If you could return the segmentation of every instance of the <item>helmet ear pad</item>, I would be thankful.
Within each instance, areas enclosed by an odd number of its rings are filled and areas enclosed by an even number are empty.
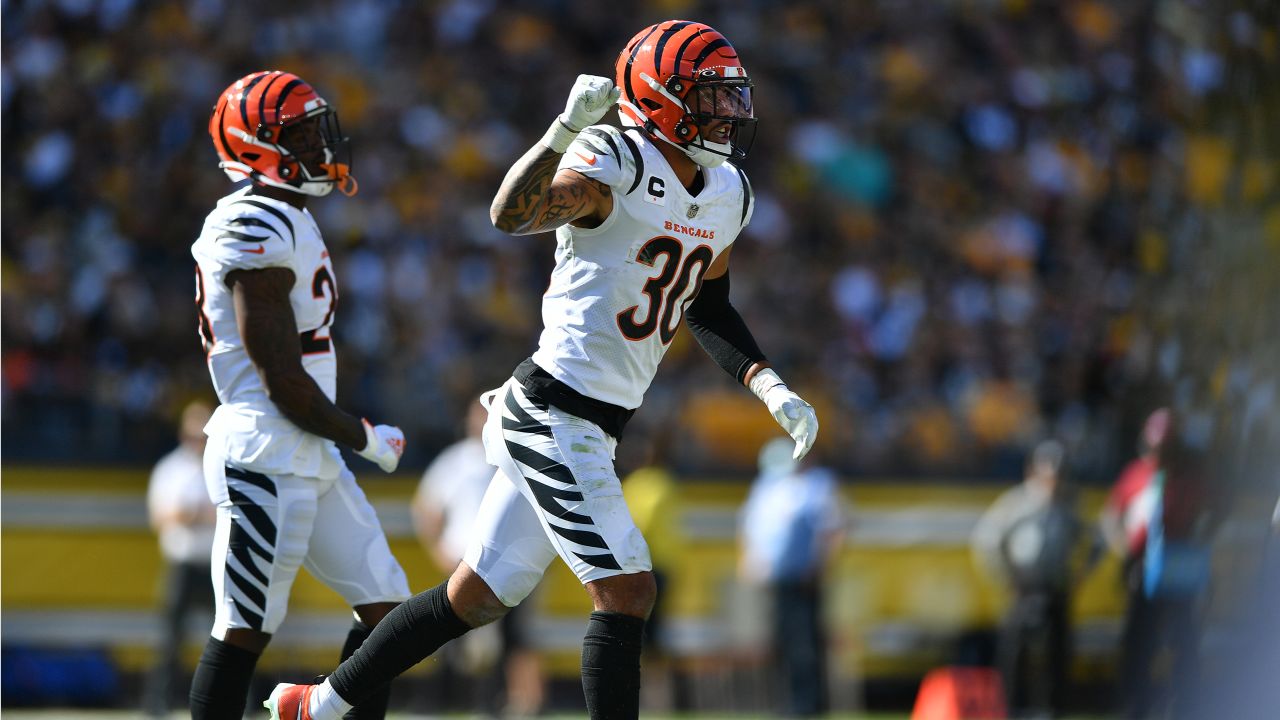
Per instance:
[[[295,158],[283,153],[277,166],[277,173],[280,178],[292,185],[300,183],[301,179],[296,179],[299,162]],[[257,140],[275,145],[279,144],[282,133],[282,126],[260,125],[257,129],[255,135]]]
[[[697,138],[699,133],[697,123],[692,116],[686,114],[676,122],[673,129],[676,141],[682,143],[691,142]],[[687,104],[687,96],[697,84],[687,78],[677,75],[671,75],[664,84],[669,93]],[[652,100],[648,101],[655,105]]]

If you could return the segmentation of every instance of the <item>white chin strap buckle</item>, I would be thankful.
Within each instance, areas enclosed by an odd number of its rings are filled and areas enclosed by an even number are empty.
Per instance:
[[[681,147],[685,154],[697,164],[703,167],[712,168],[722,165],[727,159],[732,150],[732,146],[728,144],[714,143],[704,143],[700,145],[689,144]]]

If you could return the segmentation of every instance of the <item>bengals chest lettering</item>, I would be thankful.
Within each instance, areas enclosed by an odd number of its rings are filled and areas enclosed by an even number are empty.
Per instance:
[[[702,228],[693,227],[669,221],[664,221],[664,229],[670,232],[681,234],[696,238],[711,240],[715,238],[715,231]]]

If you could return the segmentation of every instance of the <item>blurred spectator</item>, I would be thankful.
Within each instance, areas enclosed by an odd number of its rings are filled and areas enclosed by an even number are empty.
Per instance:
[[[1006,704],[1012,717],[1053,717],[1063,713],[1068,695],[1071,654],[1071,594],[1098,557],[1101,544],[1087,530],[1073,492],[1061,475],[1064,458],[1063,445],[1050,439],[1037,445],[1027,461],[1025,482],[1002,493],[976,524],[971,545],[978,563],[1013,592],[1014,599],[1002,625],[997,660],[1005,686]]]
[[[740,517],[740,575],[771,595],[772,654],[777,669],[771,675],[780,681],[783,700],[778,713],[791,717],[813,717],[826,711],[826,633],[823,627],[822,595],[829,561],[838,549],[846,530],[844,509],[834,474],[825,468],[800,466],[791,458],[795,442],[781,437],[767,442],[760,452],[758,473]]]
[[[674,569],[679,565],[678,556],[686,547],[683,512],[678,485],[666,462],[670,433],[659,430],[650,444],[648,463],[625,476],[622,482],[623,493],[635,524],[648,543],[657,592],[657,596],[644,631],[644,683],[642,687],[642,705],[652,712],[688,711],[687,702],[677,686],[667,636],[671,631],[666,622],[673,593],[672,582]]]
[[[1115,463],[1116,405],[1141,383],[1162,339],[1134,323],[1152,284],[1183,270],[1209,210],[1223,203],[1236,165],[1230,140],[1193,121],[1230,77],[1224,60],[1266,52],[1266,18],[1245,8],[1228,14],[1189,0],[1161,1],[1162,12],[1105,3],[749,3],[738,6],[695,0],[678,13],[732,28],[756,84],[761,131],[748,166],[757,193],[755,219],[735,251],[735,302],[778,364],[827,392],[829,427],[849,451],[829,460],[848,473],[1012,474],[1038,431],[1062,436],[1077,468],[1102,479]],[[547,260],[538,243],[505,239],[488,225],[486,207],[510,157],[579,66],[609,75],[625,28],[647,24],[644,4],[448,2],[428,4],[319,0],[306,9],[227,2],[10,3],[4,8],[3,156],[3,415],[6,458],[141,461],[167,442],[163,410],[204,382],[193,313],[152,311],[191,306],[188,242],[222,187],[202,131],[220,81],[255,65],[328,77],[347,132],[361,139],[354,157],[363,188],[356,202],[315,210],[341,252],[337,274],[345,280],[336,331],[344,339],[340,393],[366,414],[409,418],[410,466],[447,444],[476,375],[528,351],[538,327],[536,306],[515,301],[543,288]],[[696,361],[655,386],[648,401],[716,392],[726,386],[714,365]],[[727,459],[694,443],[671,461],[703,471],[751,466],[753,448]],[[1256,167],[1242,187],[1265,198],[1272,174]]]
[[[444,449],[431,463],[422,477],[410,506],[415,530],[424,549],[446,577],[460,563],[470,540],[475,518],[496,469],[487,462],[481,436],[488,411],[476,400],[468,406],[465,437]],[[544,698],[544,683],[540,657],[530,642],[528,620],[530,603],[524,603],[508,613],[498,622],[474,630],[448,647],[442,655],[449,670],[473,678],[472,697],[458,697],[453,683],[446,681],[447,697],[436,710],[446,710],[450,703],[460,701],[461,708],[480,708],[495,716],[533,717],[541,710]],[[505,678],[505,695],[498,687]]]
[[[166,566],[161,611],[162,626],[154,666],[148,679],[145,710],[152,717],[167,717],[176,700],[185,701],[186,686],[178,681],[185,676],[181,653],[187,633],[188,620],[194,610],[213,610],[213,595],[210,566],[216,521],[215,507],[208,496],[203,475],[204,426],[211,416],[211,408],[203,402],[193,402],[183,409],[179,425],[179,445],[158,462],[151,474],[147,494],[148,514],[152,528],[157,534]]]
[[[1150,705],[1151,650],[1154,646],[1154,615],[1149,610],[1143,582],[1143,561],[1148,531],[1157,506],[1157,489],[1153,481],[1159,470],[1159,454],[1169,435],[1172,416],[1168,408],[1159,408],[1146,417],[1139,439],[1139,455],[1124,468],[1111,490],[1100,516],[1100,527],[1112,552],[1122,560],[1122,580],[1126,595],[1126,612],[1122,634],[1120,685],[1122,708],[1127,718],[1144,718]]]
[[[1144,425],[1140,445],[1141,455],[1126,468],[1112,490],[1102,513],[1102,524],[1114,547],[1122,552],[1127,605],[1122,638],[1121,693],[1125,718],[1146,718],[1152,714],[1171,713],[1175,717],[1185,717],[1197,686],[1201,611],[1200,603],[1209,584],[1207,539],[1214,520],[1202,453],[1191,433],[1179,432],[1171,412],[1163,407],[1151,414]]]
[[[1110,493],[1100,515],[1100,527],[1112,552],[1124,560],[1125,586],[1133,589],[1140,584],[1140,573],[1132,578],[1145,546],[1147,532],[1155,505],[1155,489],[1151,481],[1159,467],[1159,452],[1169,434],[1172,413],[1166,408],[1160,408],[1151,413],[1145,421],[1139,440],[1138,456],[1125,466]]]

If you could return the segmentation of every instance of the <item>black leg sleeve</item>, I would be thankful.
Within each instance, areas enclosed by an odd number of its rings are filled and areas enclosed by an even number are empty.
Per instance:
[[[634,720],[638,718],[640,680],[640,658],[645,620],[622,614],[596,611],[592,613],[583,642],[581,662],[582,681],[589,719],[594,720]]]
[[[328,678],[333,689],[347,702],[358,707],[392,679],[430,655],[446,643],[471,629],[453,612],[446,594],[446,583],[437,586],[414,596],[397,607],[378,624],[355,652],[338,667]]]
[[[382,720],[386,715],[390,694],[390,683],[386,683],[374,691],[359,705],[353,708],[344,715],[344,720]],[[341,661],[349,659],[371,634],[371,628],[357,620],[350,629],[342,650]]]
[[[189,695],[191,713],[193,720],[242,720],[253,675],[259,655],[211,637],[206,645],[194,675]]]

